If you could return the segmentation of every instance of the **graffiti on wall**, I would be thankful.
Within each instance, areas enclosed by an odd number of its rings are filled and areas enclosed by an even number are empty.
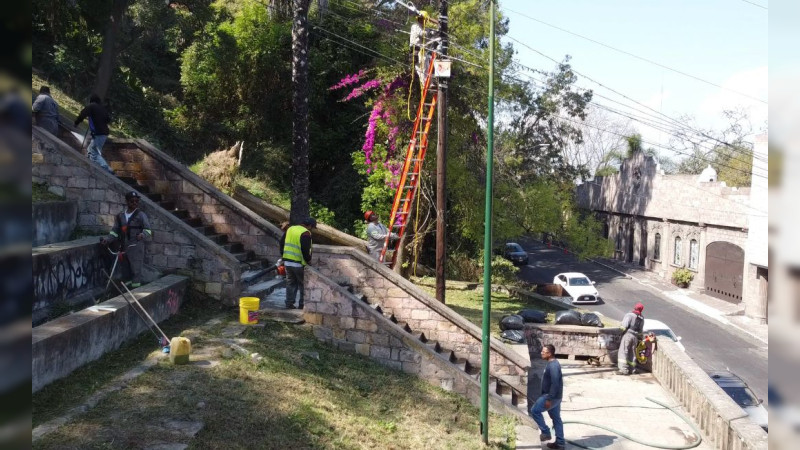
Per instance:
[[[104,287],[102,268],[107,270],[105,261],[94,251],[77,251],[73,252],[62,253],[55,257],[44,257],[40,260],[34,262],[34,310],[49,306],[53,302],[71,298],[77,295],[88,292],[96,287]]]
[[[178,292],[171,288],[168,292],[167,307],[171,315],[175,314],[178,310],[180,305],[180,297]]]

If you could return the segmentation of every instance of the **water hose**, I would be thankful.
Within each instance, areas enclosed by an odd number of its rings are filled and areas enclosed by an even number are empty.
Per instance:
[[[694,448],[698,446],[702,443],[702,435],[699,429],[687,418],[676,410],[677,406],[672,407],[646,396],[646,399],[663,407],[671,411],[691,427],[697,437],[696,441],[690,444],[680,445],[669,445],[657,444],[637,439],[627,434],[606,426],[590,422],[580,421],[564,421],[563,424],[579,424],[599,428],[608,431],[626,439],[641,445],[660,449],[677,450],[682,450]],[[580,444],[573,441],[566,441],[573,445],[580,448],[589,449],[595,449],[595,447],[591,447]]]

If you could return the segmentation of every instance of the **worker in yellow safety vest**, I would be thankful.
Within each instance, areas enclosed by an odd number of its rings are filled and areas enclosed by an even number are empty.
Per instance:
[[[290,226],[280,240],[280,247],[284,266],[286,270],[286,280],[287,284],[285,306],[289,309],[294,309],[295,300],[299,291],[299,297],[297,309],[303,309],[304,303],[304,294],[303,290],[304,278],[304,267],[311,262],[312,254],[312,229],[316,228],[316,219],[308,218],[300,225]]]

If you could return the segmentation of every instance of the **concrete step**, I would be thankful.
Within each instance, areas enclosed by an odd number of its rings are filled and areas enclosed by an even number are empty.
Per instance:
[[[248,286],[242,291],[242,296],[263,298],[269,295],[277,289],[285,285],[285,279],[282,277],[265,280]]]
[[[243,244],[236,242],[231,242],[224,245],[223,244],[223,248],[227,251],[231,253],[239,253],[244,251],[244,247]]]
[[[241,280],[243,284],[249,284],[273,271],[266,268],[261,268],[259,269],[254,269],[244,270],[241,276]]]
[[[134,187],[138,185],[138,181],[135,178],[131,177],[118,177],[120,180],[131,186],[135,186]]]
[[[149,199],[156,203],[160,203],[160,202],[164,201],[163,196],[162,194],[158,193],[150,193],[146,195]]]
[[[213,226],[209,226],[201,225],[202,226],[198,226],[194,227],[195,230],[204,235],[216,234],[216,232]]]
[[[174,210],[176,207],[175,202],[171,201],[162,201],[158,203],[163,209],[170,211]]]
[[[181,219],[185,219],[190,217],[189,211],[184,209],[174,209],[169,211],[177,217]]]
[[[228,236],[225,234],[214,234],[212,235],[207,235],[207,237],[216,243],[220,245],[222,245],[228,243]],[[240,259],[240,261],[245,261],[247,258],[243,259]]]
[[[183,219],[183,222],[192,227],[197,227],[204,226],[201,219],[194,217],[195,218],[191,218]]]

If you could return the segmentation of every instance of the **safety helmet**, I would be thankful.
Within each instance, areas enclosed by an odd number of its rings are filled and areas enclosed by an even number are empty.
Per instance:
[[[364,213],[364,217],[365,221],[369,221],[371,217],[371,216],[375,214],[372,210],[369,210]]]
[[[421,10],[418,16],[418,17],[422,18],[426,20],[428,20],[430,19],[429,14],[428,12],[423,10],[422,12]]]

